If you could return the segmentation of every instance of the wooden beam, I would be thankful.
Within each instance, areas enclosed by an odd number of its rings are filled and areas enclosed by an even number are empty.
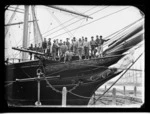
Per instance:
[[[23,24],[25,22],[20,22],[16,23],[7,24],[4,26],[9,26],[14,25]],[[38,20],[34,20],[32,21],[27,21],[29,22],[33,22]]]
[[[17,9],[24,11],[24,9],[18,8]],[[9,8],[14,8],[15,10],[15,7],[9,6]]]
[[[13,11],[24,14],[24,12],[19,11],[10,9],[6,8],[8,9],[6,10]]]
[[[12,49],[24,52],[35,54],[40,55],[44,55],[44,53],[34,51],[23,48],[21,49],[13,47],[12,48]]]
[[[73,14],[81,16],[87,18],[89,18],[93,19],[93,18],[87,15],[86,15],[76,12],[66,9],[55,6],[49,5],[45,5],[48,7],[49,7],[59,10]]]

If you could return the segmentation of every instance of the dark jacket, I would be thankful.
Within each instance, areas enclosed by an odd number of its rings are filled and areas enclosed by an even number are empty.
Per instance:
[[[42,44],[43,49],[46,49],[47,47],[47,42],[44,41]]]

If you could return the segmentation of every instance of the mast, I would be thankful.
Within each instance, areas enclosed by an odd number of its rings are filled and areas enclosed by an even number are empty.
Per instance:
[[[25,5],[25,9],[24,18],[24,23],[23,36],[23,48],[27,48],[28,38],[28,16],[29,10],[29,6]],[[27,53],[23,52],[22,55],[23,62],[26,58],[27,60]]]
[[[42,37],[39,26],[36,20],[37,20],[35,13],[35,6],[31,6],[32,13],[33,21],[34,35],[34,43],[38,45],[40,43],[41,45],[43,41]]]

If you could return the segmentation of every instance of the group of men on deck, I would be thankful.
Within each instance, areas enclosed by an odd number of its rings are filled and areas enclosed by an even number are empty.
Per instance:
[[[93,36],[91,37],[91,41],[88,41],[87,37],[83,38],[85,37],[79,38],[78,42],[77,40],[74,36],[70,44],[69,39],[70,38],[66,38],[66,41],[62,41],[61,39],[59,43],[58,39],[54,40],[53,41],[53,45],[51,42],[51,38],[47,39],[49,40],[47,42],[45,37],[43,42],[41,46],[40,42],[38,46],[35,44],[34,48],[32,43],[30,47],[28,48],[31,50],[33,50],[39,52],[44,52],[44,53],[48,58],[51,57],[54,59],[52,60],[56,60],[56,56],[57,58],[58,56],[60,61],[63,56],[64,58],[64,63],[68,58],[69,62],[71,60],[73,55],[75,55],[79,56],[80,61],[82,58],[82,56],[85,56],[85,59],[89,59],[90,54],[92,59],[96,57],[96,53],[98,53],[98,57],[103,57],[103,46],[104,42],[110,40],[108,39],[106,40],[102,39],[102,36],[98,36],[97,34],[96,39],[95,41]],[[30,53],[30,61],[32,58],[32,53]],[[36,60],[36,57],[35,58]]]

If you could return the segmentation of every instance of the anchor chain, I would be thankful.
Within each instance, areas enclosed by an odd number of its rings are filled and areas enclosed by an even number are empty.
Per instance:
[[[42,73],[42,75],[44,78],[49,87],[53,90],[58,93],[61,93],[62,95],[62,91],[59,90],[52,86],[46,78],[45,75],[45,67],[43,66],[45,66],[42,60],[40,60],[39,63],[39,67],[42,66],[44,73]],[[74,90],[78,87],[81,82],[79,80],[78,84],[77,84],[71,89],[66,92],[70,92]]]

